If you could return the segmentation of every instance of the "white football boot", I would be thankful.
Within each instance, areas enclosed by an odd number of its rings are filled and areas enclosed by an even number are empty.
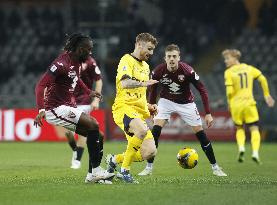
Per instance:
[[[69,168],[76,169],[80,169],[81,167],[81,162],[79,160],[75,160],[77,159],[77,151],[73,151],[73,153],[71,163],[71,167]]]
[[[74,169],[80,169],[81,167],[81,162],[77,160],[73,160],[75,161],[72,161],[71,168]]]
[[[146,166],[145,169],[138,174],[139,176],[143,176],[152,175],[152,168]]]
[[[223,177],[227,176],[227,174],[223,172],[222,168],[217,165],[213,167],[212,166],[213,174],[216,176]]]
[[[97,182],[101,180],[107,181],[105,180],[111,179],[113,178],[115,174],[114,173],[110,173],[105,170],[101,167],[100,166],[98,167],[93,169],[92,172],[93,173],[88,173],[85,179],[85,183],[92,183]]]
[[[253,152],[252,155],[252,160],[258,164],[259,165],[261,165],[262,164],[260,160],[258,152],[256,151],[257,152]]]

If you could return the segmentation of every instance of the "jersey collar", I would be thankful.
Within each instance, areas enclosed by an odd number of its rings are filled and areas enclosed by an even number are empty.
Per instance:
[[[131,54],[128,54],[131,56],[136,60],[140,62],[141,62],[143,61],[137,58]]]

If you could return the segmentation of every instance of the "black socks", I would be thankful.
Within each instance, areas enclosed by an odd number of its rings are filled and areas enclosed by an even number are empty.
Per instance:
[[[100,143],[99,134],[99,130],[92,130],[88,131],[87,141],[87,145],[89,156],[89,171],[91,174],[92,168],[95,168],[99,166],[101,162],[100,147]]]
[[[202,149],[205,153],[210,163],[211,164],[215,164],[216,162],[216,161],[213,150],[212,145],[210,141],[207,137],[204,131],[202,130],[198,132],[197,131],[196,135],[198,139],[200,142]]]
[[[84,151],[84,148],[82,147],[77,146],[76,150],[74,150],[78,153],[77,154],[76,160],[81,161],[82,156]]]
[[[162,128],[162,127],[158,125],[154,125],[151,131],[155,141],[156,148],[158,148],[158,143]],[[154,161],[154,157],[147,160],[148,163],[153,163]]]

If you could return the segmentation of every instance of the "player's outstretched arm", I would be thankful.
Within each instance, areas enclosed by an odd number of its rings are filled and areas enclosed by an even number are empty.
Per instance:
[[[83,81],[79,78],[77,82],[83,89],[91,98],[95,97],[100,99],[101,100],[102,100],[102,96],[103,97],[101,93],[97,91],[91,90],[87,87]]]
[[[147,81],[144,81],[144,82],[131,79],[132,78],[125,78],[121,80],[122,87],[125,88],[129,89],[132,88],[145,87],[158,83],[159,81],[151,79]]]

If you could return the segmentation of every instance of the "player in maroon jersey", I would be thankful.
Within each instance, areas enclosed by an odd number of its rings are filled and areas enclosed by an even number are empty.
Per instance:
[[[169,44],[165,50],[165,63],[159,65],[152,71],[152,79],[157,80],[161,83],[150,86],[149,103],[154,105],[156,102],[158,85],[161,85],[160,98],[158,104],[158,113],[154,118],[154,124],[152,131],[155,141],[156,147],[158,147],[158,140],[162,129],[169,120],[172,113],[178,113],[184,122],[190,125],[197,138],[200,142],[202,148],[211,164],[214,175],[221,176],[227,176],[216,163],[216,161],[211,143],[203,130],[201,118],[195,103],[193,94],[190,88],[190,84],[193,84],[200,94],[203,102],[206,114],[205,116],[205,120],[207,127],[212,126],[213,120],[210,111],[207,92],[199,77],[192,67],[185,63],[180,61],[180,50],[178,46],[174,44]],[[142,176],[151,174],[152,172],[154,157],[148,161],[146,168],[138,175]]]
[[[36,101],[39,112],[34,121],[34,126],[42,126],[42,119],[44,118],[49,123],[57,126],[61,126],[76,133],[87,137],[87,146],[89,154],[89,169],[86,177],[85,182],[94,182],[107,179],[113,176],[100,167],[101,159],[99,140],[99,127],[97,121],[80,110],[76,108],[76,101],[73,93],[77,84],[89,95],[92,97],[102,98],[102,95],[96,91],[88,89],[79,76],[81,64],[87,60],[91,52],[93,44],[90,37],[79,33],[75,34],[72,34],[67,40],[64,50],[65,51],[56,58],[36,85]]]
[[[80,76],[82,80],[88,88],[91,88],[95,81],[95,91],[102,93],[102,87],[103,83],[102,81],[101,72],[95,60],[90,56],[85,62],[81,64]],[[71,162],[71,169],[79,169],[81,166],[81,160],[86,142],[86,137],[79,135],[76,143],[74,136],[72,132],[68,130],[65,134],[68,140],[70,146],[73,151],[73,154]],[[94,98],[92,101],[90,96],[85,92],[83,90],[80,86],[77,85],[74,92],[74,95],[76,99],[77,108],[78,108],[90,116],[90,112],[99,108],[99,98]],[[103,155],[103,133],[100,131],[99,135],[100,145],[101,159]]]

